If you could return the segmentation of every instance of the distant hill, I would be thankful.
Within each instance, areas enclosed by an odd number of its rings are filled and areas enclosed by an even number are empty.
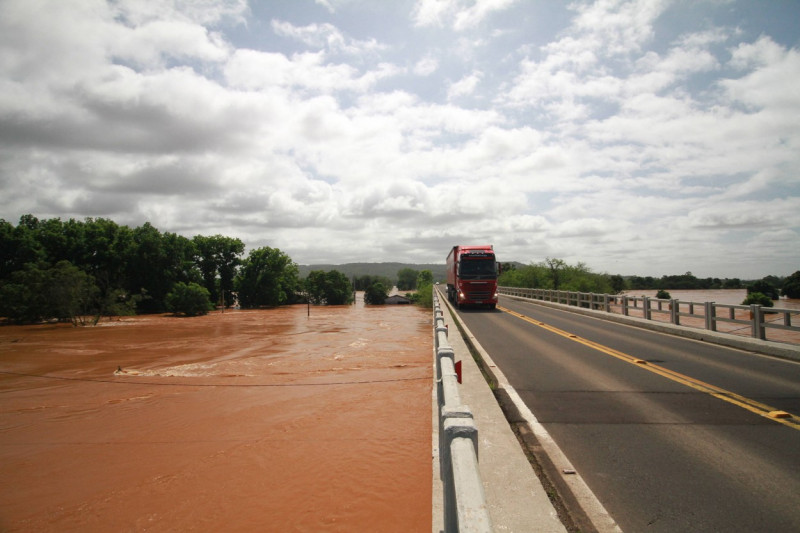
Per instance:
[[[301,278],[306,278],[309,272],[317,270],[327,271],[336,270],[344,274],[351,279],[355,276],[360,276],[369,275],[386,277],[396,282],[398,271],[405,268],[409,268],[417,271],[430,270],[433,275],[434,281],[444,282],[446,277],[445,264],[413,264],[394,262],[385,262],[383,263],[350,263],[337,265],[331,264],[298,265],[299,274]]]

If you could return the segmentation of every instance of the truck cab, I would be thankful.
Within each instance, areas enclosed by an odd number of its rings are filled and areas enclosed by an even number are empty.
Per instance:
[[[496,260],[492,245],[473,246],[457,245],[452,248],[447,258],[447,290],[449,300],[457,307],[464,305],[483,305],[492,309],[496,307],[498,299],[497,292],[497,278],[498,272]]]

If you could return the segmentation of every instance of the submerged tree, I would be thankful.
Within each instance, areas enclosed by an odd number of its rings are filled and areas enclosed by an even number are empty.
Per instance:
[[[377,282],[366,288],[364,298],[365,303],[369,305],[383,305],[388,297],[388,290],[381,282]]]
[[[176,314],[183,314],[187,316],[195,316],[207,314],[213,307],[210,298],[210,293],[205,287],[193,282],[187,284],[179,281],[166,296],[166,305],[169,310]]]
[[[254,308],[262,306],[276,306],[291,303],[295,298],[299,285],[297,265],[293,262],[289,256],[277,249],[264,247],[252,251],[244,261],[235,283],[240,305],[244,308]]]
[[[343,305],[351,303],[353,299],[353,289],[351,284],[346,275],[336,270],[327,272],[321,271],[314,271],[310,272],[304,283],[309,300],[316,304],[339,305]]]

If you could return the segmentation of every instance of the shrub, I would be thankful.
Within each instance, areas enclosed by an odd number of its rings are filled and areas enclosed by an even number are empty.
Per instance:
[[[205,288],[196,283],[192,282],[188,284],[179,282],[174,285],[172,290],[167,294],[166,299],[167,309],[176,314],[183,314],[187,316],[194,316],[207,314],[212,308],[209,291]]]
[[[747,295],[747,297],[743,300],[742,305],[746,305],[757,304],[766,307],[771,307],[774,305],[772,299],[768,296],[762,293],[758,292],[752,292]]]
[[[416,305],[426,308],[433,308],[433,286],[429,283],[425,283],[418,286],[417,292],[414,294],[408,294],[407,297]]]
[[[671,296],[669,292],[665,290],[661,289],[659,289],[656,295],[656,298],[661,299],[671,299]]]

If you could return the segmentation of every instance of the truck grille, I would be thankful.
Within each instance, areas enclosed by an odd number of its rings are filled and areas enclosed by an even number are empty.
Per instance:
[[[491,294],[487,291],[467,291],[466,293],[469,299],[476,300],[486,300],[490,298]]]

